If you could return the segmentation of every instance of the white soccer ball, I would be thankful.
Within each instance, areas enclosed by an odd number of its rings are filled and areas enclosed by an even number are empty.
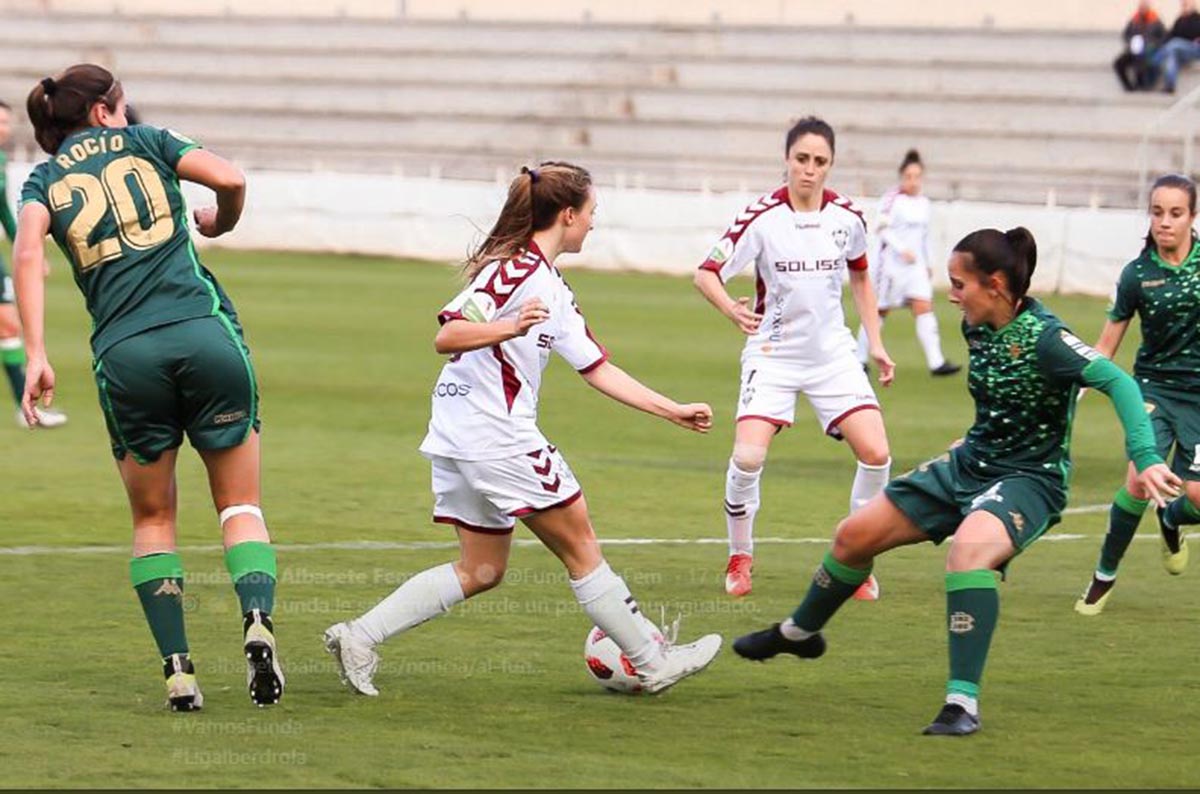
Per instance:
[[[639,694],[642,690],[642,686],[632,663],[616,644],[601,628],[593,626],[585,639],[584,658],[590,676],[601,686],[609,690],[625,694]],[[652,636],[659,642],[663,642],[663,637],[657,627],[650,623]]]

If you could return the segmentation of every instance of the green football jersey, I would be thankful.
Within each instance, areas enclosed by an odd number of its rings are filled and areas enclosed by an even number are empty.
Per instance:
[[[1123,268],[1108,316],[1114,322],[1128,321],[1137,313],[1141,323],[1142,342],[1135,359],[1134,373],[1138,380],[1189,391],[1200,389],[1200,244],[1194,241],[1188,257],[1177,267],[1164,262],[1152,246]]]
[[[8,154],[0,149],[0,223],[10,241],[15,240],[16,232],[16,223],[7,194],[7,168]]]
[[[199,145],[172,131],[145,125],[118,128],[89,128],[68,136],[55,155],[35,168],[22,189],[21,203],[42,203],[51,212],[51,234],[72,265],[75,281],[83,293],[93,321],[92,346],[96,358],[113,344],[150,328],[222,312],[234,319],[232,307],[211,273],[201,266],[190,238],[185,201],[174,169],[182,156]]]
[[[1002,329],[962,326],[969,349],[968,387],[976,405],[975,420],[958,451],[969,471],[984,479],[1011,474],[1028,474],[1049,478],[1065,489],[1070,471],[1069,442],[1078,389],[1088,384],[1103,388],[1093,373],[1113,368],[1105,358],[1070,333],[1063,323],[1036,300],[1028,297],[1016,317]],[[1141,468],[1157,460],[1152,433],[1136,393],[1130,405],[1122,406],[1137,425],[1128,428],[1127,451]],[[1088,367],[1095,362],[1104,362],[1104,367]]]

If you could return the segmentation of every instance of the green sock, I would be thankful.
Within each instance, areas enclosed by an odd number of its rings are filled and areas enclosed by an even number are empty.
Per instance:
[[[161,657],[165,658],[173,654],[187,654],[188,650],[184,624],[183,600],[183,570],[181,560],[178,554],[171,552],[132,558],[130,564],[131,582],[138,596]]]
[[[276,579],[276,553],[271,543],[248,541],[230,547],[225,553],[225,560],[244,614],[256,609],[265,614],[269,614],[273,611],[274,594]]]
[[[1115,495],[1110,509],[1108,526],[1097,567],[1097,571],[1109,577],[1115,576],[1119,565],[1136,532],[1143,514],[1149,504],[1148,500],[1137,499],[1131,496],[1123,486]]]
[[[1189,525],[1200,524],[1200,510],[1190,502],[1186,494],[1178,497],[1168,504],[1164,517],[1169,526],[1175,528]]]
[[[870,575],[872,569],[855,569],[840,563],[828,551],[823,561],[816,571],[809,589],[803,601],[793,614],[792,619],[796,626],[807,632],[818,632],[844,603]]]
[[[947,688],[948,694],[961,694],[977,699],[980,684],[993,632],[998,621],[999,603],[996,576],[992,570],[979,569],[965,572],[947,572],[946,577],[950,675]]]
[[[0,363],[4,367],[15,401],[19,404],[22,398],[25,384],[24,369],[26,361],[25,350],[22,341],[18,336],[14,338],[0,339]]]

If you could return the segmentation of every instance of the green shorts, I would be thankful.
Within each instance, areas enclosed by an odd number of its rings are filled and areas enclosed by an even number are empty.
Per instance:
[[[1183,480],[1200,481],[1200,395],[1160,386],[1138,377],[1149,418],[1155,433],[1158,454],[1165,460],[1170,460],[1173,472]],[[1174,457],[1169,457],[1173,447]]]
[[[1067,500],[1066,491],[1044,478],[1020,474],[982,479],[965,470],[965,462],[960,456],[947,453],[889,482],[884,492],[894,505],[937,545],[954,534],[967,515],[976,511],[990,512],[1002,522],[1017,553],[1022,551],[1059,521]]]
[[[236,328],[224,317],[214,316],[188,320],[150,329],[112,345],[95,363],[95,376],[114,455],[119,460],[130,454],[141,464],[156,461],[164,451],[180,447],[185,432],[195,449],[221,449],[241,445],[259,425],[257,385],[248,350]]]

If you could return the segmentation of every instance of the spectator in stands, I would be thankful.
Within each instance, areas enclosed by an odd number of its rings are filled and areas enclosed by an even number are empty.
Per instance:
[[[1134,14],[1127,23],[1123,32],[1124,50],[1112,64],[1125,91],[1148,90],[1153,86],[1155,75],[1151,62],[1152,57],[1166,36],[1165,25],[1151,6],[1149,0],[1141,0]]]
[[[1196,8],[1195,0],[1181,0],[1181,7],[1179,15],[1170,31],[1167,42],[1153,55],[1151,61],[1156,73],[1163,73],[1163,91],[1174,94],[1180,68],[1195,60],[1200,59],[1200,13]]]

